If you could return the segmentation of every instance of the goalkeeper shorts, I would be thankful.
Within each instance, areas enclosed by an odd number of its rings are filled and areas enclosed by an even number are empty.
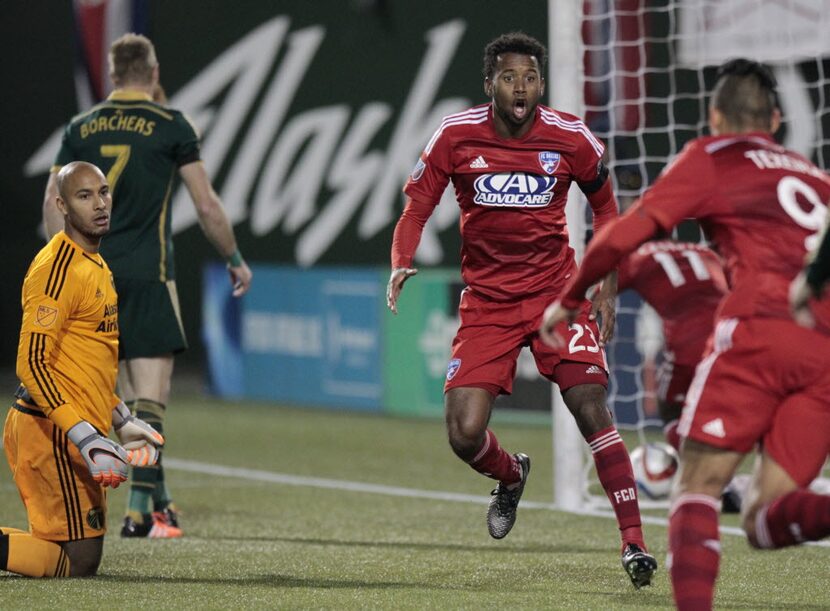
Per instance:
[[[106,497],[104,489],[92,479],[87,466],[76,447],[68,439],[64,432],[38,411],[17,403],[9,409],[4,428],[4,449],[17,487],[26,509],[31,533],[38,538],[54,541],[71,541],[103,536],[106,531]]]
[[[544,310],[557,298],[557,294],[536,295],[513,302],[494,302],[477,295],[468,288],[462,294],[459,310],[461,323],[452,345],[452,352],[445,383],[445,392],[455,387],[483,387],[497,394],[510,394],[516,372],[518,354],[523,346],[529,346],[541,375],[559,385],[561,390],[582,384],[599,384],[607,387],[608,377],[604,350],[598,344],[599,330],[596,320],[589,322],[590,302],[584,301],[574,324],[569,327],[563,322],[556,328],[567,344],[559,351],[542,342],[538,332]],[[571,363],[575,365],[559,367]]]

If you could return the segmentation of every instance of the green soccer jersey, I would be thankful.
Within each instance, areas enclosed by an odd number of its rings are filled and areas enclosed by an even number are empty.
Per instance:
[[[175,277],[171,231],[171,200],[180,166],[200,160],[198,133],[183,113],[154,103],[143,92],[120,90],[111,94],[108,99],[72,119],[65,129],[61,147],[55,162],[57,168],[75,160],[82,160],[95,164],[106,174],[113,197],[111,231],[102,241],[100,252],[116,277],[166,281]]]

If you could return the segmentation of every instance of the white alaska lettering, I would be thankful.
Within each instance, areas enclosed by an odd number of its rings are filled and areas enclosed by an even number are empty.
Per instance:
[[[302,265],[312,265],[328,250],[358,213],[357,236],[363,241],[371,238],[396,221],[402,197],[400,189],[419,153],[442,118],[470,106],[471,100],[458,97],[435,99],[467,26],[463,20],[451,20],[425,32],[426,52],[401,110],[383,101],[369,101],[358,109],[345,102],[312,108],[286,118],[299,88],[307,77],[314,56],[327,37],[324,25],[313,25],[291,33],[289,16],[275,16],[225,50],[171,98],[171,106],[185,110],[204,134],[201,152],[209,175],[213,180],[224,166],[229,168],[226,179],[215,182],[231,222],[236,224],[249,218],[252,235],[264,236],[278,227],[287,235],[296,235],[295,261]],[[444,254],[436,234],[456,223],[459,212],[451,189],[446,190],[435,213],[425,228],[418,252],[418,261],[438,263]],[[25,164],[25,175],[32,176],[48,172],[60,144],[62,128],[58,128]],[[198,222],[185,187],[180,187],[173,199],[172,230],[177,234]],[[379,132],[394,115],[396,122],[386,149],[371,148]]]

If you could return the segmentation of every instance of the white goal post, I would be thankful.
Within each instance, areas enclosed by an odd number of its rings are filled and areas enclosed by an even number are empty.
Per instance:
[[[672,157],[691,139],[706,133],[707,90],[713,85],[717,65],[728,59],[740,56],[769,64],[779,81],[779,100],[785,120],[778,138],[787,146],[804,154],[826,170],[830,160],[830,0],[798,0],[725,2],[721,0],[548,0],[549,65],[547,80],[548,104],[581,117],[607,147],[607,162],[621,207],[626,207],[652,183]],[[654,334],[644,333],[643,321],[653,320],[653,314],[643,312],[638,298],[618,302],[618,334],[607,350],[611,372],[608,400],[620,428],[637,430],[644,441],[646,426],[658,424],[656,414],[650,413],[649,390],[644,381],[642,361],[636,355],[654,352]],[[608,505],[596,483],[589,452],[557,390],[552,404],[555,505],[569,510]],[[585,230],[590,224],[581,192],[575,187],[570,190],[566,211],[571,243],[580,260],[584,247]]]
[[[583,82],[581,55],[581,17],[580,2],[549,0],[549,55],[547,84],[551,107],[579,115],[583,108],[582,88],[574,84]],[[583,506],[586,477],[584,447],[585,443],[556,385],[552,390],[553,491],[554,503],[564,509],[577,511]],[[579,261],[584,248],[585,208],[584,201],[577,188],[569,191],[566,213],[570,242]]]

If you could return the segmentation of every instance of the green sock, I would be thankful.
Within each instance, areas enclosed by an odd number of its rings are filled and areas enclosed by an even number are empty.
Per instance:
[[[153,509],[155,492],[158,486],[159,474],[161,470],[160,463],[149,467],[133,467],[132,472],[131,485],[128,497],[128,514],[147,514]],[[165,406],[157,402],[145,399],[137,399],[129,405],[136,417],[146,422],[163,434],[163,421]]]
[[[153,511],[161,511],[168,507],[171,503],[171,498],[165,481],[163,465],[162,464],[162,455],[160,454],[157,464],[157,475],[155,488],[152,493],[153,507]]]

